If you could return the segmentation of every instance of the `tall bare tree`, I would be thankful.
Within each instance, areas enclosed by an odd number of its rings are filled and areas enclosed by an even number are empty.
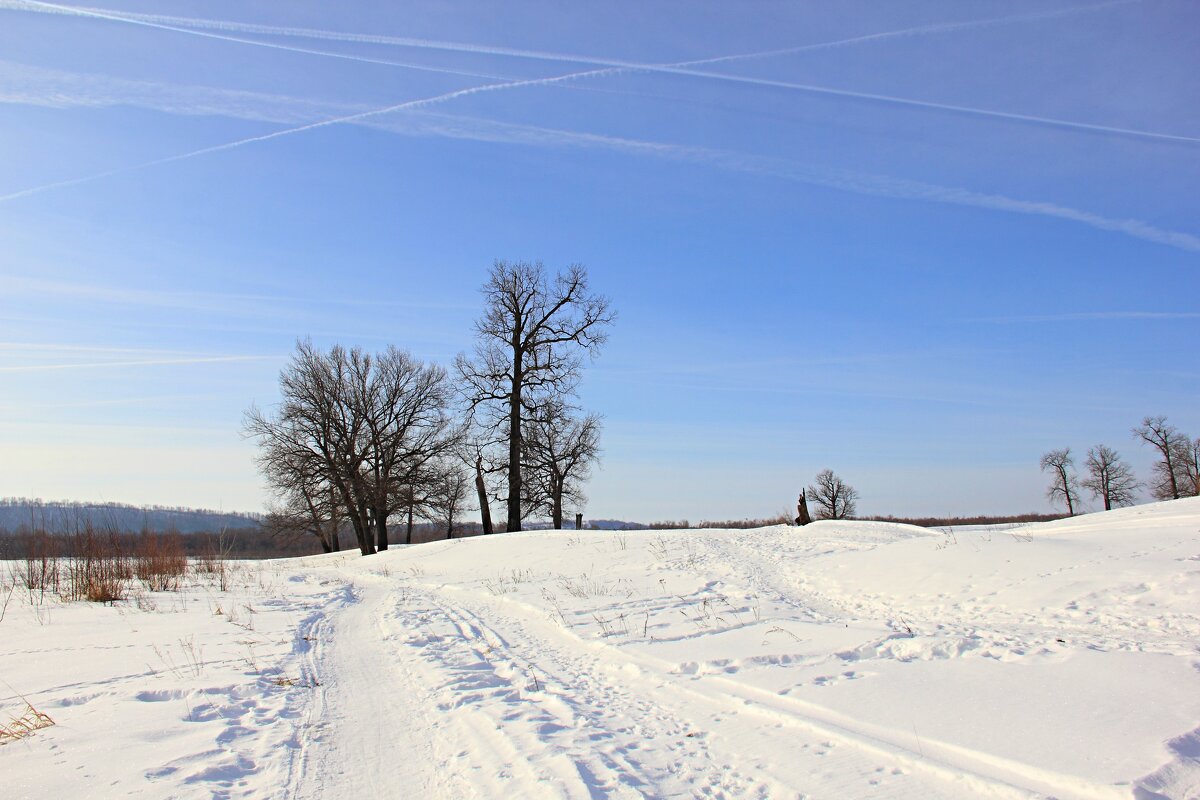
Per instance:
[[[1181,489],[1179,457],[1190,447],[1190,439],[1168,423],[1164,415],[1154,417],[1146,416],[1140,426],[1133,428],[1132,434],[1158,450],[1161,460],[1154,465],[1154,474],[1150,484],[1151,491],[1156,500],[1177,499],[1184,495]]]
[[[1115,507],[1130,505],[1134,502],[1139,484],[1132,469],[1112,448],[1101,444],[1089,449],[1085,464],[1089,476],[1079,484],[1091,493],[1093,497],[1103,501],[1105,510],[1110,510]]]
[[[528,420],[524,433],[525,456],[524,469],[529,473],[526,483],[528,504],[548,511],[555,529],[563,529],[564,504],[573,503],[578,508],[585,500],[582,487],[600,453],[601,418],[595,414],[577,418],[561,400],[549,400]]]
[[[1069,448],[1047,452],[1041,457],[1040,466],[1042,471],[1051,472],[1052,482],[1047,491],[1047,497],[1052,503],[1061,501],[1066,505],[1069,515],[1074,517],[1079,500],[1079,486],[1078,479],[1074,472],[1074,462]]]
[[[856,503],[859,496],[857,490],[845,482],[830,469],[825,469],[816,475],[815,483],[806,488],[807,499],[816,505],[816,518],[832,520],[851,518],[856,512]]]
[[[477,342],[472,357],[460,353],[455,365],[467,406],[476,422],[508,447],[502,462],[507,483],[506,504],[506,531],[521,530],[525,497],[522,468],[524,424],[548,399],[572,396],[577,388],[584,353],[594,356],[607,338],[607,329],[616,317],[607,298],[590,292],[587,272],[577,264],[549,279],[541,263],[495,261],[484,289],[485,313],[476,323]]]

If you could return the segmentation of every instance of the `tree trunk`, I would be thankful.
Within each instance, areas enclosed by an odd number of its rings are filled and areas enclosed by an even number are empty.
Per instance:
[[[406,532],[406,538],[405,543],[411,545],[412,543],[412,538],[415,501],[409,504],[408,509]]]
[[[352,515],[351,520],[361,555],[367,555],[374,554],[375,550],[371,537],[371,531],[365,529],[360,518],[356,515]]]
[[[335,481],[337,490],[341,497],[362,555],[369,555],[375,552],[369,527],[364,524],[366,513],[365,506],[352,500],[351,494],[348,487],[339,479]]]
[[[373,533],[368,510],[365,504],[360,502],[357,506],[357,513],[351,516],[362,555],[370,555],[376,552],[373,540]]]
[[[797,507],[798,515],[796,519],[796,524],[800,526],[804,526],[812,522],[811,516],[807,504],[806,495],[802,492],[799,497]]]
[[[514,354],[512,384],[509,402],[509,448],[507,514],[506,532],[521,531],[521,491],[522,487],[521,462],[522,439],[521,422],[521,388],[524,379],[522,357],[518,332],[514,337],[512,343]]]
[[[1173,499],[1180,499],[1180,493],[1176,473],[1176,465],[1173,461],[1172,456],[1172,447],[1168,444],[1160,448],[1162,452],[1165,464]]]
[[[1068,475],[1064,466],[1063,468],[1060,468],[1060,474],[1063,485],[1063,489],[1068,509],[1069,516],[1074,516],[1073,500],[1071,494],[1071,489]]]
[[[485,482],[484,480],[482,466],[482,457],[478,456],[476,464],[476,477],[475,481],[477,490],[481,516],[481,521],[484,535],[489,535],[494,533],[490,512]]]
[[[385,509],[376,509],[374,513],[375,520],[376,542],[376,547],[378,551],[386,551],[388,546],[387,513]]]
[[[555,480],[552,486],[553,495],[552,502],[552,518],[554,530],[563,530],[563,509],[562,498],[564,486],[564,481]]]

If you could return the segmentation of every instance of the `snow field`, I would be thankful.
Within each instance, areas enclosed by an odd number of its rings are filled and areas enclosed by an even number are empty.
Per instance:
[[[31,598],[20,586],[13,592],[0,631],[0,718],[10,719],[29,703],[55,720],[56,725],[0,749],[0,770],[9,797],[252,797],[262,786],[283,786],[303,763],[299,723],[313,708],[312,644],[325,614],[345,593],[344,583],[322,585],[311,577],[285,573],[279,562],[230,562],[227,591],[220,590],[217,577],[189,575],[184,589],[172,592],[136,591],[131,599],[109,606],[87,603],[63,603],[49,596]],[[0,562],[0,575],[9,574],[8,565]]]
[[[346,554],[243,565],[244,579],[228,595],[204,584],[153,596],[154,606],[18,606],[0,624],[0,676],[59,724],[0,750],[0,771],[36,794],[107,797],[548,797],[1194,798],[1200,792],[1200,500],[1182,500],[1012,529],[928,530],[886,523],[843,522],[742,531],[530,532],[398,548],[368,559]],[[19,711],[12,691],[0,711]]]

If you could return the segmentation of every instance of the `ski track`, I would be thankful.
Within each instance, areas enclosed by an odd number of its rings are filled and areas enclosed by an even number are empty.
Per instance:
[[[708,676],[700,689],[685,685],[668,664],[629,658],[612,647],[584,642],[513,601],[493,602],[465,591],[427,586],[398,589],[381,580],[368,580],[355,590],[361,598],[334,624],[328,673],[338,676],[326,686],[328,718],[314,726],[315,740],[327,743],[313,776],[300,771],[295,797],[325,797],[330,789],[376,796],[397,792],[439,797],[486,797],[494,779],[521,797],[837,797],[869,792],[872,797],[1031,797],[1035,791],[964,768],[964,764],[986,765],[984,757],[942,745],[946,763],[931,762],[894,743],[911,739],[907,732],[873,731],[791,700]],[[794,743],[795,759],[790,764],[766,763],[760,754],[774,750],[781,735]],[[357,719],[396,720],[383,731],[363,730]],[[338,641],[338,631],[367,633],[352,645]],[[411,688],[405,692],[371,690],[382,683]],[[1040,778],[1008,768],[1009,776]],[[403,760],[394,758],[397,746],[407,748]]]

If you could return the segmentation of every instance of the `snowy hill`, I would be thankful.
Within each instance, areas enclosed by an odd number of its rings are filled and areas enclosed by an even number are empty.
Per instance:
[[[148,593],[114,607],[39,602],[17,589],[0,624],[0,675],[12,692],[0,701],[0,718],[19,714],[27,701],[59,723],[0,748],[0,769],[14,795],[126,797],[715,797],[956,798],[960,797],[1189,798],[1200,796],[1200,499],[1188,499],[1015,528],[942,531],[878,522],[832,522],[751,530],[531,532],[417,545],[362,559],[344,554],[240,565],[224,591],[205,575],[180,592]]]

